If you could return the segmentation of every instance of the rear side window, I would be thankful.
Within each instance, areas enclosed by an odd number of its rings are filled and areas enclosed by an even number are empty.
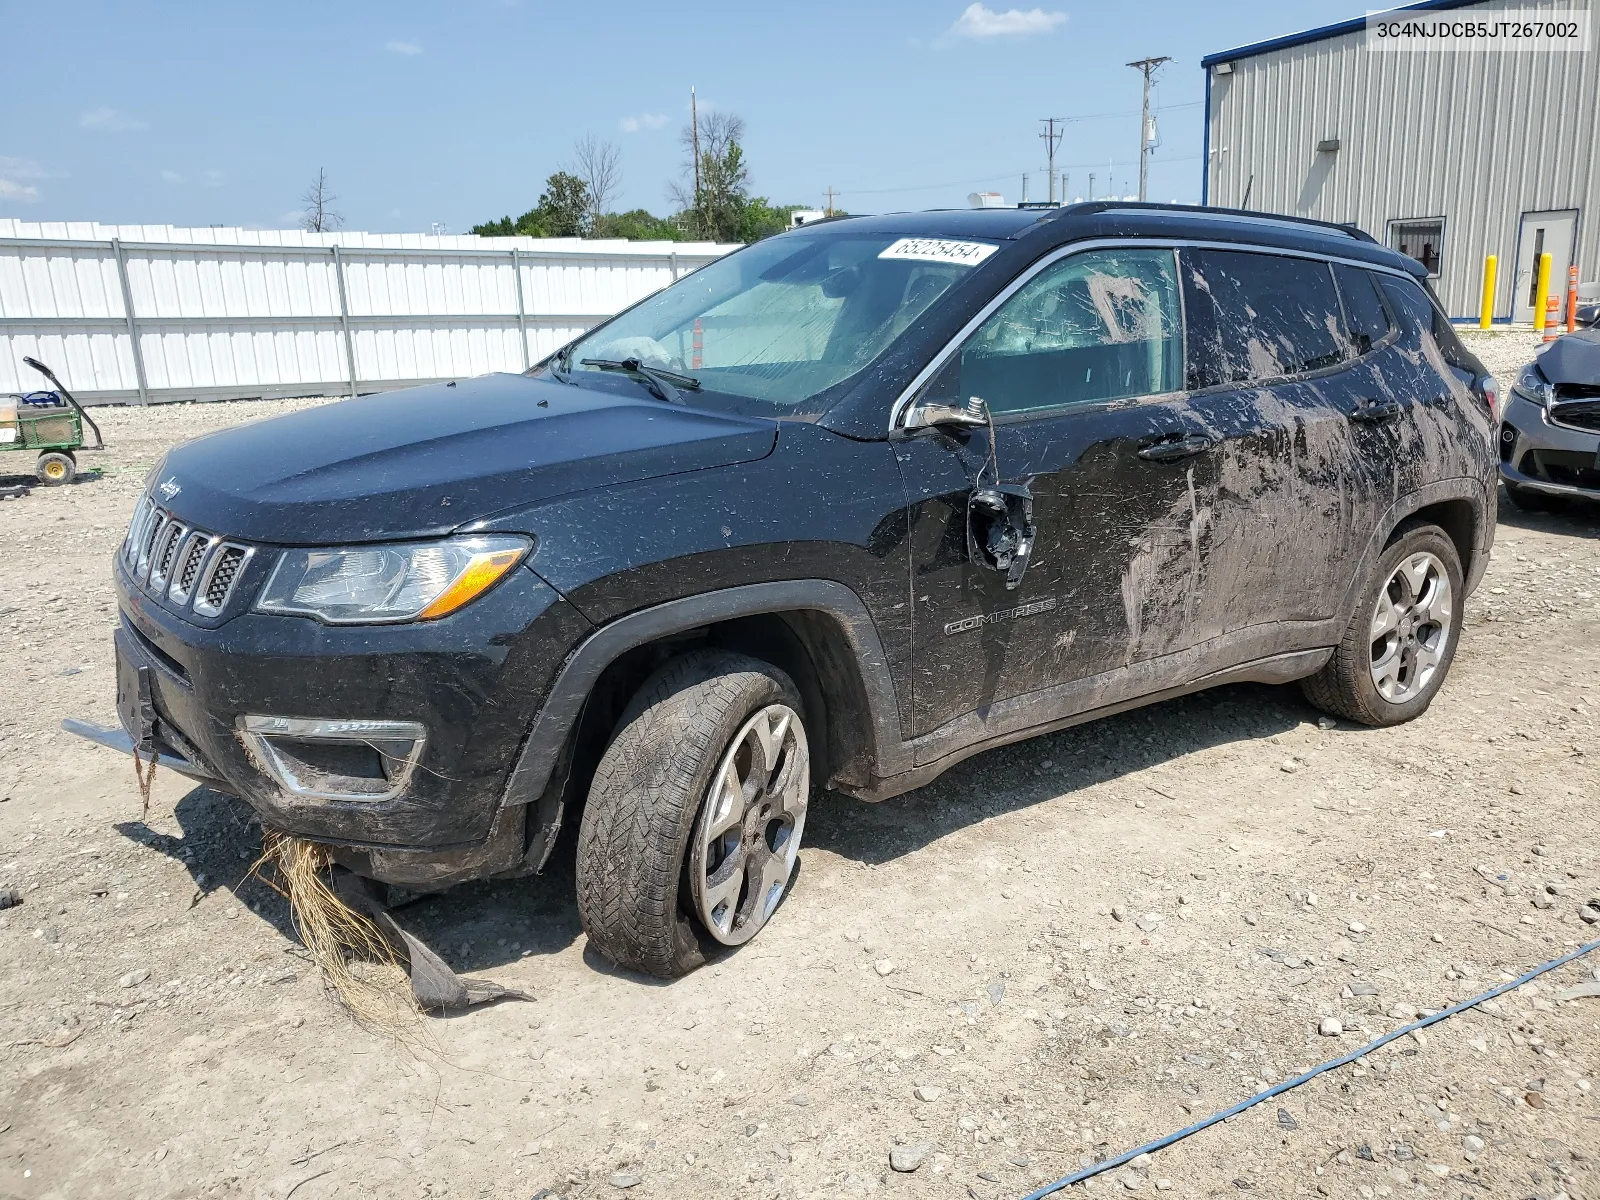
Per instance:
[[[1482,371],[1482,365],[1461,342],[1453,327],[1423,285],[1414,280],[1385,275],[1381,279],[1381,287],[1404,323],[1430,330],[1446,362],[1460,371],[1475,375]]]
[[[1185,252],[1183,278],[1189,333],[1188,375],[1190,388],[1264,381],[1336,365],[1346,357],[1339,302],[1328,263],[1267,253],[1199,250]]]
[[[1391,324],[1372,273],[1342,264],[1335,264],[1333,268],[1344,304],[1347,335],[1357,354],[1365,354],[1388,334]]]

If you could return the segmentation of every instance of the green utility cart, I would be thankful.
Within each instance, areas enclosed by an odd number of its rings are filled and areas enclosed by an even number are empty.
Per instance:
[[[0,451],[30,452],[37,456],[34,472],[39,481],[47,486],[71,483],[77,472],[76,451],[84,448],[84,425],[93,431],[97,443],[89,449],[104,449],[100,429],[49,368],[31,357],[24,357],[23,362],[46,377],[54,387],[53,391],[18,394],[0,394]]]

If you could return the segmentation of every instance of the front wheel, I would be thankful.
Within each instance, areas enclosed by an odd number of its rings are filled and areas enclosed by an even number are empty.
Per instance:
[[[584,930],[597,952],[621,966],[669,979],[685,974],[704,962],[706,948],[738,946],[754,937],[777,909],[795,869],[811,789],[809,747],[798,689],[784,672],[751,656],[709,649],[690,653],[667,664],[648,679],[625,711],[594,775],[580,828],[577,867],[578,906]]]
[[[1418,524],[1403,528],[1380,556],[1357,602],[1344,637],[1325,666],[1300,685],[1308,700],[1323,711],[1371,726],[1385,726],[1411,720],[1426,710],[1444,682],[1453,658],[1461,624],[1464,590],[1462,566],[1454,542],[1437,526]]]

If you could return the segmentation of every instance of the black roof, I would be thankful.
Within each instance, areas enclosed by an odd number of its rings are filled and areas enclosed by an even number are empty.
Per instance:
[[[1380,244],[1359,228],[1309,219],[1266,213],[1213,207],[1119,201],[1096,201],[1052,208],[956,209],[844,218],[806,225],[801,229],[818,231],[832,227],[890,235],[1015,240],[1031,233],[1048,245],[1099,237],[1155,237],[1194,239],[1296,249],[1367,261],[1421,275],[1425,270],[1414,260]]]

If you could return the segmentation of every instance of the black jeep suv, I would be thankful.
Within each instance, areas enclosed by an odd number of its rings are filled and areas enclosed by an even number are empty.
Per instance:
[[[1318,708],[1373,726],[1419,715],[1441,687],[1495,531],[1494,385],[1436,308],[1417,264],[1350,228],[1229,211],[1103,203],[1048,210],[938,212],[830,221],[767,239],[702,268],[576,340],[533,370],[347,401],[208,436],[172,451],[153,473],[117,561],[119,706],[128,738],[254,806],[265,825],[326,843],[360,875],[419,890],[537,871],[580,808],[576,877],[583,926],[597,949],[620,964],[669,977],[755,935],[791,881],[814,784],[873,801],[913,789],[975,752],[1221,682],[1298,680]]]

